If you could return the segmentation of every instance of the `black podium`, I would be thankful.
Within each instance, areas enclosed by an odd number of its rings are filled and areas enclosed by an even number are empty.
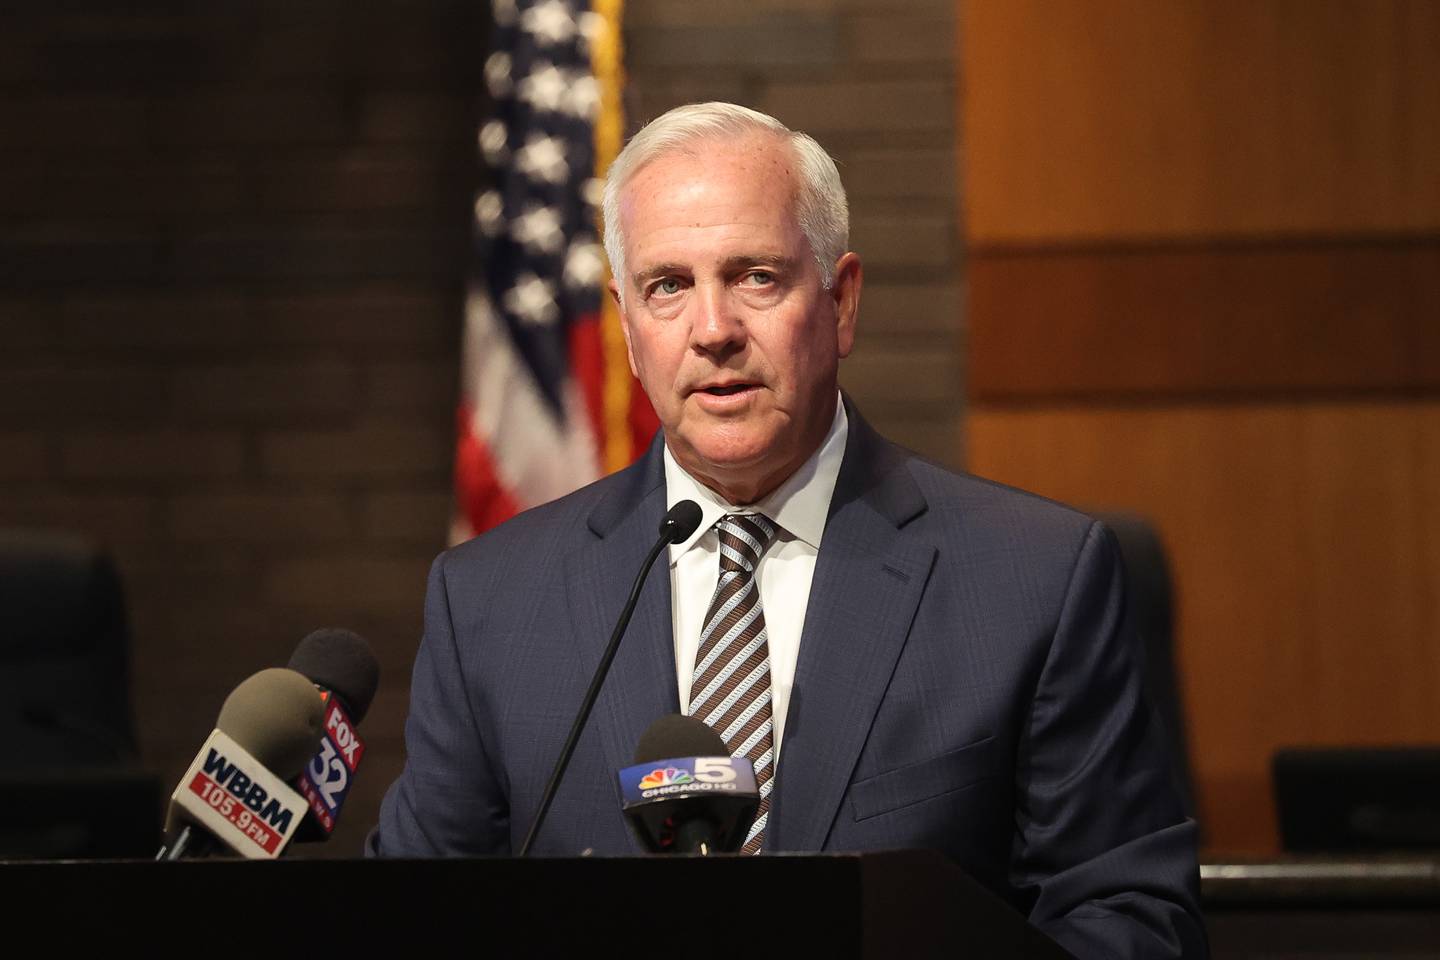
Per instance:
[[[38,933],[47,949],[147,943],[230,950],[250,948],[359,951],[361,956],[403,955],[433,949],[479,956],[540,957],[683,955],[891,958],[1065,958],[1069,955],[953,864],[932,851],[907,851],[854,855],[731,857],[312,861],[88,862],[0,863],[0,881],[13,934]]]

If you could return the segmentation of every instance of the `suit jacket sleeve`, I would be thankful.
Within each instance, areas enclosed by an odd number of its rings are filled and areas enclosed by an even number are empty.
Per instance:
[[[447,554],[442,554],[432,566],[427,587],[423,636],[414,667],[410,707],[405,732],[407,760],[403,771],[383,800],[379,824],[366,842],[368,855],[429,857],[504,854],[510,850],[509,810],[502,784],[498,782],[477,722],[478,705],[472,702],[455,636],[446,573]]]
[[[1040,675],[1018,751],[1016,829],[1011,882],[1034,897],[1030,921],[1079,957],[1129,958],[1200,957],[1207,953],[1199,906],[1195,825],[1183,815],[1172,781],[1163,735],[1142,692],[1138,642],[1124,628],[1123,582],[1118,549],[1110,532],[1097,522],[1090,529],[1076,561],[1052,643]]]

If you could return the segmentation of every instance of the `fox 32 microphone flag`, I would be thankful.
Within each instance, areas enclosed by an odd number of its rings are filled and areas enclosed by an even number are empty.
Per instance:
[[[519,511],[563,495],[631,462],[649,444],[657,425],[653,410],[630,374],[617,311],[604,289],[608,271],[599,238],[599,206],[603,175],[622,142],[620,0],[494,0],[490,50],[483,71],[491,105],[478,131],[477,151],[484,173],[474,205],[472,266],[467,290],[455,474],[456,506],[450,540],[456,543],[504,521]]]

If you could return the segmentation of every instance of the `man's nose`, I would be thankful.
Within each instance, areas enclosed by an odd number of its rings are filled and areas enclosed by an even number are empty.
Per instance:
[[[691,323],[691,343],[694,348],[702,352],[723,357],[743,347],[747,331],[727,284],[702,284],[697,286],[694,301],[694,313]]]

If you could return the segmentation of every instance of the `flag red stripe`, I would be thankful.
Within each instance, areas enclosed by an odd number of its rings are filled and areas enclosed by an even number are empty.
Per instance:
[[[462,404],[458,411],[458,433],[455,460],[455,488],[458,507],[475,532],[484,531],[501,523],[517,514],[520,508],[514,497],[501,483],[496,473],[489,449],[483,439],[473,434],[470,425],[473,419],[472,411]]]
[[[570,368],[582,395],[597,449],[603,450],[605,445],[604,395],[605,386],[604,351],[600,316],[597,312],[581,315],[571,326],[569,332]]]

